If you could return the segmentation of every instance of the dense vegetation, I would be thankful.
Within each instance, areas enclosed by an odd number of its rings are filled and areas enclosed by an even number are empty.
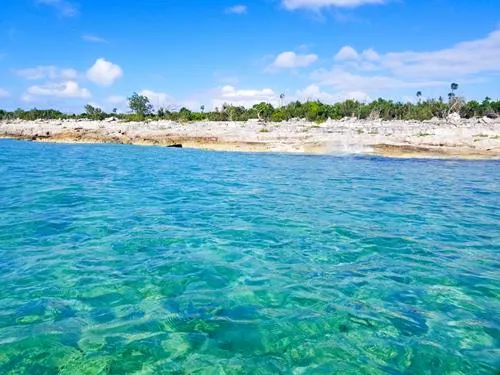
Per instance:
[[[482,102],[474,101],[467,101],[455,95],[458,85],[453,83],[447,100],[440,99],[421,100],[422,92],[417,92],[417,103],[411,103],[395,102],[390,100],[378,99],[369,103],[363,103],[353,100],[332,104],[325,104],[318,101],[308,101],[304,103],[297,101],[277,107],[263,102],[248,108],[226,104],[209,112],[205,112],[205,107],[201,106],[200,111],[192,111],[186,108],[178,110],[171,110],[164,108],[158,108],[155,112],[148,98],[134,93],[129,99],[130,114],[118,114],[115,108],[112,113],[105,113],[99,108],[88,105],[84,106],[84,112],[80,114],[66,114],[53,109],[44,110],[34,109],[27,111],[20,109],[11,112],[0,110],[0,119],[21,119],[25,120],[48,119],[76,119],[80,118],[101,120],[112,117],[127,121],[142,120],[148,119],[155,120],[161,119],[177,121],[245,121],[251,119],[279,122],[297,118],[318,122],[322,122],[328,119],[341,119],[347,117],[354,117],[359,119],[406,120],[428,120],[432,118],[445,118],[452,113],[457,113],[463,118],[484,117],[496,118],[500,116],[500,101],[493,101],[487,97]],[[279,99],[285,99],[283,93]]]

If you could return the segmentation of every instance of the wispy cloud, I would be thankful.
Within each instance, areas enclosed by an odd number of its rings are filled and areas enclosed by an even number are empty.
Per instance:
[[[82,36],[82,40],[93,43],[107,43],[107,40],[103,38],[93,34],[83,34]]]
[[[277,55],[273,62],[266,70],[270,71],[274,70],[283,69],[290,69],[303,68],[308,66],[312,64],[318,60],[318,56],[315,54],[298,54],[292,51],[287,51],[281,53]]]
[[[106,101],[109,103],[114,104],[123,104],[127,102],[127,98],[124,96],[116,95],[112,95],[108,97],[107,97]]]
[[[285,8],[289,10],[303,9],[307,9],[318,10],[322,8],[328,7],[345,8],[352,8],[370,4],[383,4],[388,2],[388,0],[282,0],[282,3]]]
[[[233,72],[227,71],[217,71],[213,72],[213,77],[217,84],[224,85],[230,85],[234,86],[238,84],[240,82],[240,78]]]
[[[492,74],[500,74],[500,30],[496,30],[484,38],[476,40],[459,43],[444,49],[432,51],[407,51],[383,53],[379,53],[373,49],[369,49],[359,52],[351,46],[343,46],[334,57],[334,66],[330,69],[320,69],[313,72],[310,77],[316,84],[329,86],[338,90],[353,90],[370,91],[439,86],[447,86],[451,81],[470,82],[476,82]]]
[[[75,98],[79,99],[90,98],[91,94],[89,90],[85,88],[80,87],[78,83],[74,81],[67,81],[60,83],[50,83],[43,85],[37,85],[29,87],[25,93],[22,97],[23,101],[29,102],[34,101],[38,99],[43,97],[68,98]]]
[[[0,98],[6,98],[10,96],[10,92],[4,89],[0,88]]]
[[[242,14],[246,14],[248,11],[248,9],[246,5],[239,4],[225,9],[225,13],[228,14],[237,14],[241,15]]]
[[[30,80],[39,80],[43,79],[56,80],[60,79],[67,80],[73,80],[78,77],[78,73],[75,69],[67,68],[60,68],[52,65],[50,66],[39,66],[32,68],[30,68],[15,70],[14,73],[23,78]]]
[[[65,0],[35,0],[36,3],[52,7],[58,11],[61,16],[68,17],[74,17],[80,13],[76,4]]]

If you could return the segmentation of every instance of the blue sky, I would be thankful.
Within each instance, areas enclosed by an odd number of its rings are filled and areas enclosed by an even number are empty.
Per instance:
[[[416,91],[422,91],[424,97],[446,97],[451,81],[460,83],[459,94],[471,99],[500,98],[500,5],[498,0],[238,0],[144,0],[140,1],[112,0],[3,0],[0,21],[0,108],[56,108],[66,111],[80,111],[85,103],[90,103],[108,109],[126,110],[126,97],[136,91],[148,96],[155,106],[199,108],[202,104],[209,108],[219,106],[224,102],[247,106],[260,101],[278,104],[280,92],[286,93],[286,100],[319,99],[327,103],[352,98],[368,102],[381,96],[395,100],[414,100]]]

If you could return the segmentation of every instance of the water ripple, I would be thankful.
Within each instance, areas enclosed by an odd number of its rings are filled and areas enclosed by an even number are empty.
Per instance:
[[[154,373],[307,374],[325,373],[374,374],[496,374],[500,369],[500,210],[500,164],[496,162],[457,162],[348,157],[312,157],[221,153],[107,145],[55,145],[0,140],[0,374],[150,374]]]

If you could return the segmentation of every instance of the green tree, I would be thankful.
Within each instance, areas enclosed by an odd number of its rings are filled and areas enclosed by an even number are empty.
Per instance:
[[[190,121],[192,118],[192,112],[188,109],[184,107],[179,110],[179,117],[180,121]]]
[[[106,115],[102,110],[101,108],[95,107],[89,104],[88,104],[84,106],[84,108],[86,117],[93,120],[103,120],[106,116]]]
[[[260,120],[269,121],[271,118],[274,111],[274,107],[269,103],[262,102],[253,106],[253,109],[255,109]]]
[[[150,102],[149,98],[143,95],[139,95],[138,93],[134,92],[131,97],[128,98],[129,108],[137,115],[138,119],[143,120],[145,116],[151,113],[153,109],[153,107]]]

